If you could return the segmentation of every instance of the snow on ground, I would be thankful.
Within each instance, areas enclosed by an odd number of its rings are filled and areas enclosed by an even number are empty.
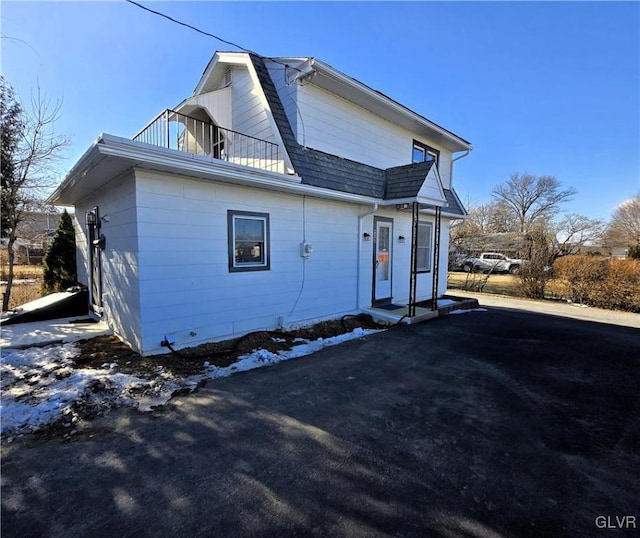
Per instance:
[[[350,340],[363,337],[373,333],[382,332],[379,330],[356,328],[354,331],[326,339],[320,338],[314,341],[309,341],[301,339],[295,340],[304,342],[288,350],[282,351],[275,353],[262,349],[254,351],[250,354],[244,355],[238,358],[236,362],[229,366],[222,368],[206,364],[207,369],[204,376],[193,376],[187,380],[195,384],[202,379],[214,379],[228,376],[235,373],[247,371],[264,366],[300,357],[314,353],[326,347],[334,345]]]
[[[220,368],[204,363],[206,373],[185,378],[178,378],[160,368],[152,379],[118,373],[118,363],[104,364],[101,369],[74,368],[73,359],[78,356],[79,350],[73,343],[23,349],[4,349],[0,360],[1,416],[1,432],[3,436],[33,432],[59,420],[72,431],[84,412],[101,413],[112,407],[131,406],[144,412],[165,404],[177,391],[185,389],[194,390],[202,380],[220,378],[313,353],[326,347],[381,331],[357,328],[353,332],[329,338],[303,342],[289,350],[274,353],[261,349],[240,357],[234,364],[224,368]]]
[[[141,394],[136,404],[143,410],[150,405],[148,400],[154,398],[153,388],[161,381],[166,381],[161,373],[152,381],[117,372],[117,364],[106,364],[100,369],[76,369],[72,360],[80,353],[74,343],[42,347],[36,347],[20,350],[4,350],[0,363],[2,412],[1,417],[1,433],[34,431],[45,425],[67,417],[70,424],[77,421],[75,414],[88,409],[98,411],[121,405],[133,405],[136,401],[136,394]],[[178,383],[169,383],[175,390],[179,387]]]
[[[471,309],[460,309],[449,312],[449,314],[463,314],[473,312],[485,312],[488,310],[484,308],[473,308]]]
[[[112,333],[105,321],[95,322],[78,322],[78,316],[73,317],[2,326],[0,338],[0,348],[21,348],[49,343],[66,343]]]
[[[24,304],[16,308],[14,312],[29,312],[54,304],[60,300],[72,297],[77,292],[56,292],[44,296]],[[21,283],[30,282],[29,279],[14,279],[13,283]],[[5,284],[5,282],[0,282],[0,284]]]

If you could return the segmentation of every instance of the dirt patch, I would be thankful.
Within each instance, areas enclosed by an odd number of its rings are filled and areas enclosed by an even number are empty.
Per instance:
[[[368,329],[379,329],[387,327],[377,323],[367,314],[345,316],[339,319],[321,322],[312,326],[290,331],[256,331],[235,339],[205,344],[171,353],[143,357],[113,336],[103,336],[78,343],[80,354],[74,361],[77,367],[101,369],[108,365],[116,363],[118,367],[118,372],[143,377],[153,376],[161,369],[177,377],[181,377],[203,373],[205,369],[205,362],[218,367],[225,367],[231,365],[241,356],[258,349],[263,349],[274,353],[290,349],[302,341],[311,341],[327,338],[350,332],[357,328]]]

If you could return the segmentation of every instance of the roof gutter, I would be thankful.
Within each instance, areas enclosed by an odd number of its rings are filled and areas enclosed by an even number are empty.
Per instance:
[[[75,184],[88,174],[89,170],[95,166],[96,157],[100,156],[99,146],[102,141],[104,134],[101,134],[85,152],[66,175],[62,181],[48,197],[45,201],[46,204],[55,205],[56,199],[63,190]]]
[[[465,149],[463,154],[456,157],[452,159],[452,164],[458,160],[459,160],[466,157],[470,154],[473,149],[473,146],[470,146],[469,149],[466,150]]]
[[[309,81],[315,77],[318,71],[314,68],[315,58],[311,57],[296,67],[297,73],[292,82],[300,82],[301,84]]]

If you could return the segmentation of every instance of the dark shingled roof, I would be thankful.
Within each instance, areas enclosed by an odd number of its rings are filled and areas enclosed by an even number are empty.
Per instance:
[[[368,165],[309,148],[303,148],[302,151],[306,153],[306,159],[303,163],[302,169],[294,163],[294,167],[301,172],[303,183],[325,188],[378,198],[383,198],[386,179],[385,171]]]
[[[416,196],[424,182],[427,175],[432,166],[433,161],[426,161],[424,162],[416,163],[390,168],[386,170],[387,183],[384,199],[404,198]]]
[[[252,53],[250,56],[286,149],[295,170],[301,176],[303,184],[355,194],[379,198],[383,197],[386,178],[383,170],[316,150],[302,147],[296,139],[274,84],[263,60]]]
[[[467,215],[466,211],[457,196],[452,190],[448,189],[443,189],[445,197],[447,202],[447,206],[442,209],[445,213],[463,216]]]
[[[285,147],[295,170],[301,177],[303,184],[354,194],[368,196],[380,199],[406,198],[416,196],[433,163],[430,162],[417,163],[391,168],[385,170],[309,148],[304,147],[297,142],[274,83],[263,60],[259,56],[249,54]],[[445,195],[449,206],[443,209],[447,213],[466,215],[457,198],[450,190],[444,189]]]

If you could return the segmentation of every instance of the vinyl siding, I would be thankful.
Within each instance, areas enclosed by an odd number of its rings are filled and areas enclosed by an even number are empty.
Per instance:
[[[101,232],[106,238],[106,245],[101,258],[102,272],[102,295],[105,318],[115,333],[137,350],[141,350],[140,331],[140,304],[138,242],[136,220],[136,197],[134,176],[132,172],[113,180],[75,205],[74,224],[76,235],[78,277],[80,283],[89,286],[87,232],[85,224],[85,214],[88,209],[98,206],[101,219]]]
[[[435,142],[416,135],[350,102],[311,84],[297,87],[297,102],[304,124],[304,141],[306,146],[383,169],[411,163],[413,142],[415,139],[440,151],[439,171],[445,188],[450,188],[451,180],[451,153]],[[294,116],[289,104],[288,116],[293,125],[299,143],[303,143],[298,114]],[[283,87],[278,87],[280,95],[287,111],[287,102],[292,98],[285,95]]]
[[[246,67],[234,66],[232,77],[232,100],[233,104],[232,121],[232,129],[237,132],[271,142],[277,142],[274,136],[272,126],[265,111],[262,97],[256,89],[252,79]]]
[[[371,304],[373,265],[373,241],[362,241],[362,232],[373,233],[373,215],[363,217],[361,230],[358,216],[368,211],[368,206],[283,194],[135,169],[135,176],[128,175],[115,180],[77,205],[75,226],[78,234],[79,270],[86,284],[86,240],[83,222],[85,210],[97,205],[108,220],[103,222],[102,232],[107,238],[103,267],[105,317],[119,336],[145,355],[166,351],[159,343],[166,338],[180,347],[234,337],[250,331],[307,324],[352,313]],[[228,272],[227,210],[268,213],[270,220],[270,271]],[[374,215],[393,218],[393,300],[400,303],[408,302],[411,222],[411,214],[384,207]],[[430,299],[432,274],[428,273],[418,277],[418,299]],[[446,288],[446,235],[448,228],[443,222],[443,248],[441,256],[441,294]],[[306,261],[299,255],[302,241],[313,244],[313,252]],[[408,238],[405,243],[398,243],[399,234]]]
[[[297,108],[298,91],[299,85],[295,84],[287,85],[286,75],[292,76],[292,70],[287,71],[280,64],[272,65],[268,64],[269,73],[273,81],[283,106],[285,113],[290,124],[294,135],[301,145],[305,145],[304,130],[300,128]]]
[[[221,89],[212,91],[192,97],[188,100],[188,104],[201,106],[205,109],[207,113],[215,122],[218,126],[229,129],[232,129],[232,88],[228,87]]]
[[[218,183],[200,182],[169,175],[138,170],[136,174],[138,214],[142,334],[144,353],[161,352],[160,342],[165,336],[179,346],[228,337],[252,330],[275,328],[283,321],[288,325],[341,315],[356,310],[357,251],[358,247],[357,216],[361,206],[261,191]],[[228,272],[227,213],[229,209],[268,213],[270,218],[270,271]],[[314,251],[305,262],[300,255],[300,245],[306,235],[306,241],[313,245]]]

